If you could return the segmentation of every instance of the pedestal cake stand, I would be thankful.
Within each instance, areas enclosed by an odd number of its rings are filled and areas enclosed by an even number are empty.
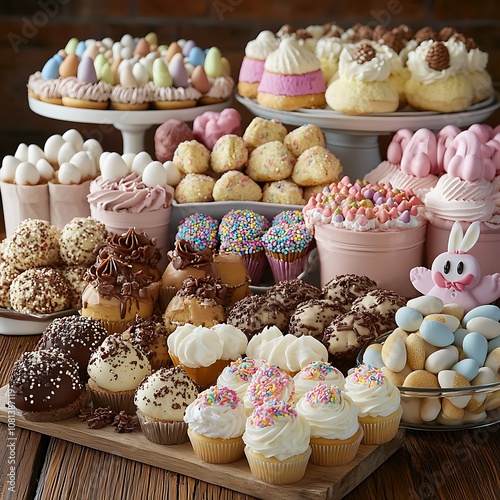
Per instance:
[[[454,125],[458,127],[465,127],[485,121],[494,111],[500,107],[500,98],[498,94],[461,112],[453,113],[439,113],[427,111],[408,111],[404,110],[386,114],[355,116],[336,112],[329,108],[321,109],[308,109],[302,108],[295,111],[281,111],[262,106],[254,100],[236,94],[236,99],[251,112],[255,115],[267,119],[276,119],[285,124],[299,126],[306,124],[314,124],[321,128],[325,136],[327,148],[339,158],[344,167],[345,171],[352,179],[361,178],[381,162],[381,158],[379,146],[379,136],[389,134],[403,128],[415,130],[425,127],[436,132],[447,125]]]
[[[123,143],[123,153],[138,153],[144,150],[144,139],[146,131],[153,125],[163,123],[169,119],[176,119],[187,122],[192,121],[198,116],[207,111],[219,112],[231,105],[231,100],[216,104],[199,106],[188,108],[169,110],[123,111],[115,110],[97,110],[67,107],[43,102],[34,98],[28,97],[29,108],[37,114],[52,119],[81,123],[89,123],[99,125],[112,125],[121,132]]]

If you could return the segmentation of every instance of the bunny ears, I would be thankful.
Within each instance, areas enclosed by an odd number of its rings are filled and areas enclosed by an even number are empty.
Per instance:
[[[464,237],[462,225],[458,221],[453,224],[448,241],[448,253],[466,253],[475,245],[479,238],[480,234],[480,222],[477,221],[472,223],[467,230]]]
[[[404,173],[418,177],[424,177],[430,174],[439,175],[446,173],[450,176],[469,181],[475,181],[483,178],[491,182],[500,172],[500,126],[493,128],[485,124],[474,124],[468,130],[462,131],[457,126],[449,125],[445,127],[436,134],[425,128],[417,130],[414,134],[410,129],[401,129],[394,136],[388,147],[387,156],[389,162],[400,166]]]

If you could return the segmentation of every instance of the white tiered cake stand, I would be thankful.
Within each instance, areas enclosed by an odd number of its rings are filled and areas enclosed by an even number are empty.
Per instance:
[[[345,173],[353,179],[361,178],[381,162],[381,158],[378,139],[382,135],[387,135],[403,128],[414,130],[425,128],[436,131],[447,125],[454,125],[460,128],[483,122],[500,106],[500,98],[496,93],[490,98],[475,105],[462,112],[452,113],[439,113],[428,111],[399,111],[391,113],[356,116],[336,112],[329,108],[321,109],[308,109],[302,108],[295,111],[282,111],[269,108],[260,105],[254,100],[236,94],[236,99],[244,106],[255,115],[267,119],[276,119],[285,124],[299,126],[306,124],[318,125],[324,133],[327,148],[339,158],[344,167]]]
[[[169,119],[176,119],[187,122],[192,121],[198,116],[207,111],[220,112],[231,104],[230,100],[217,104],[170,110],[123,111],[115,110],[99,110],[76,108],[46,103],[28,96],[28,101],[30,109],[39,115],[53,119],[81,123],[89,123],[99,125],[112,125],[121,132],[123,141],[123,153],[138,153],[144,150],[144,139],[146,131],[153,125],[163,123]]]

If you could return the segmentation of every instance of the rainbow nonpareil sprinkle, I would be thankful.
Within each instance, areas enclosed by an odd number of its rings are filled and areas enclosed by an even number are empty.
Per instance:
[[[297,411],[289,404],[283,401],[274,400],[270,400],[255,408],[251,416],[249,417],[250,425],[262,428],[271,426],[275,424],[277,420],[289,418],[293,421],[297,416]]]
[[[368,387],[371,387],[384,384],[386,379],[386,378],[382,371],[377,368],[373,367],[369,365],[360,365],[351,372],[348,377],[352,382],[365,385]]]
[[[340,404],[342,400],[341,391],[338,387],[330,385],[323,384],[319,384],[314,388],[305,394],[305,398],[310,405],[325,405],[329,404],[336,405]]]
[[[294,381],[289,375],[281,370],[276,366],[269,363],[264,363],[255,373],[247,390],[251,401],[255,407],[269,400],[280,400],[286,388],[290,388],[290,399],[294,393]]]
[[[236,408],[241,401],[238,397],[236,391],[233,390],[226,387],[212,386],[204,391],[203,391],[196,397],[196,403],[203,406],[228,406],[233,409]]]
[[[231,362],[228,368],[229,371],[236,376],[241,380],[246,382],[250,382],[253,376],[256,372],[258,368],[258,364],[255,359],[245,358]]]
[[[330,364],[330,363],[322,361],[314,361],[302,369],[300,377],[304,380],[326,380],[329,373],[335,372],[339,371]]]

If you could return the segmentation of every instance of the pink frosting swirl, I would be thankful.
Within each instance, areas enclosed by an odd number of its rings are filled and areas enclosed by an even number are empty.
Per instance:
[[[108,211],[136,213],[154,211],[170,206],[173,198],[173,189],[167,185],[150,188],[145,185],[140,174],[133,172],[122,178],[110,180],[104,180],[101,175],[91,182],[90,187],[90,193],[87,198],[89,204],[97,208]]]

